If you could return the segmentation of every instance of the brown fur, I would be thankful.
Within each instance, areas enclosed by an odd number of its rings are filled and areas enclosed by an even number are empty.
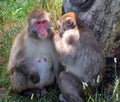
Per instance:
[[[33,25],[34,21],[33,23],[32,19],[36,20],[39,19],[46,19],[50,24],[49,16],[47,12],[46,11],[37,9],[37,10],[32,11],[28,16],[28,20],[27,18],[28,24],[24,30],[16,37],[11,50],[8,66],[7,71],[9,73],[11,80],[11,85],[12,91],[19,93],[27,89],[32,88],[39,88],[37,89],[42,90],[46,87],[52,84],[55,84],[55,78],[57,78],[59,71],[58,66],[59,68],[59,64],[52,39],[52,38],[49,37],[51,36],[48,31],[47,33],[48,33],[46,37],[44,39],[39,36],[37,35],[39,35]],[[41,61],[40,63],[36,60],[38,60],[38,57]],[[49,23],[48,28],[49,30],[51,27]],[[44,58],[46,58],[46,61],[44,61]]]
[[[63,95],[67,100],[69,102],[84,102],[83,98],[81,95],[81,91],[79,94],[78,89],[83,90],[80,83],[77,88],[74,84],[78,84],[78,81],[77,81],[73,83],[72,81],[75,81],[75,79],[80,81],[81,83],[86,82],[92,93],[93,90],[92,89],[96,88],[100,81],[98,82],[97,83],[97,79],[99,76],[101,80],[104,72],[105,66],[105,64],[104,55],[101,48],[96,40],[95,36],[93,31],[92,31],[80,20],[78,18],[73,12],[69,12],[62,16],[58,22],[59,26],[60,26],[59,31],[61,33],[56,33],[54,37],[55,44],[56,50],[59,56],[59,58],[61,62],[66,68],[66,72],[62,72],[60,75],[59,80],[59,86],[61,91]],[[71,87],[74,87],[74,89],[70,90]],[[69,79],[70,77],[71,81],[65,79],[67,79]],[[72,23],[70,22],[71,20],[72,22]],[[69,74],[70,72],[71,74],[71,75]],[[76,76],[77,78],[77,79],[75,78]],[[65,80],[65,84],[64,82],[63,84],[64,81]]]

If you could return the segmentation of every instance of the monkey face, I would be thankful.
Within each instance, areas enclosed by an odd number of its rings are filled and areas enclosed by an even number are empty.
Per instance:
[[[50,17],[49,13],[48,13],[44,11],[38,10],[36,10],[32,12],[34,14],[30,15],[33,17],[31,18],[32,17],[28,17],[28,27],[29,35],[33,37],[34,38],[39,39],[43,39],[47,37],[48,35],[47,30],[50,29],[50,19],[49,15]]]
[[[37,31],[39,37],[46,37],[47,35],[47,26],[49,22],[46,20],[37,20],[34,24],[34,26]]]
[[[42,39],[47,37],[48,35],[47,31],[50,25],[48,20],[44,19],[40,20],[42,19],[37,19],[39,20],[32,20],[32,23],[30,29],[30,35],[35,38],[39,38]]]

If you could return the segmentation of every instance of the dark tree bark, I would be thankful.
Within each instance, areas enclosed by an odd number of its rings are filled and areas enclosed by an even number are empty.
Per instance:
[[[80,17],[79,18],[89,25],[90,29],[91,29],[95,32],[96,36],[97,39],[104,50],[106,57],[106,71],[105,76],[101,85],[106,86],[107,86],[115,80],[116,76],[116,75],[120,77],[120,0],[61,0],[63,1],[62,8],[62,14],[72,11],[77,13],[76,14]],[[118,59],[117,60],[116,67],[116,72],[115,69],[115,65],[114,58]],[[118,72],[117,73],[117,74],[114,73]]]
[[[63,14],[67,12],[72,11],[76,12],[76,13],[79,17],[81,19],[86,23],[88,24],[91,29],[95,31],[96,37],[98,41],[99,41],[103,48],[107,57],[108,55],[109,57],[113,56],[112,52],[115,50],[112,50],[117,48],[117,53],[119,53],[120,55],[120,48],[118,52],[118,48],[120,45],[120,0],[62,0],[63,2],[62,7],[63,5],[62,12]]]

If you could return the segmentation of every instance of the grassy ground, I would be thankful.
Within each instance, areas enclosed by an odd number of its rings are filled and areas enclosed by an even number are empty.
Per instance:
[[[61,15],[61,0],[0,0],[0,102],[29,102],[27,101],[34,102],[57,102],[58,92],[55,90],[52,91],[45,96],[39,99],[37,99],[30,97],[25,97],[13,94],[8,94],[9,89],[8,89],[10,84],[10,80],[6,72],[7,65],[10,51],[13,41],[15,37],[23,28],[26,22],[25,20],[26,18],[27,13],[31,10],[37,8],[42,8],[50,12],[52,18],[51,19],[53,23],[54,26],[55,24],[55,23]],[[95,99],[90,96],[87,100],[87,102],[120,102],[120,93],[119,95],[120,90],[118,86],[119,86],[119,81],[116,74],[116,78],[113,85],[108,87],[107,90],[103,89],[102,94],[98,93],[95,95]],[[110,94],[110,95],[107,94],[111,93]],[[109,91],[110,89],[110,93]]]

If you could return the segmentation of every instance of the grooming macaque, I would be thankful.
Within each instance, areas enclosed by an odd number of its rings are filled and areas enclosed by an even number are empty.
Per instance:
[[[76,13],[71,12],[64,14],[58,21],[59,28],[58,33],[54,34],[54,38],[56,50],[57,51],[60,62],[65,66],[66,70],[60,73],[59,80],[58,79],[59,85],[59,87],[62,94],[60,95],[60,99],[61,101],[74,102],[84,102],[84,96],[86,96],[89,94],[94,92],[98,85],[103,75],[105,66],[105,62],[103,53],[100,47],[97,42],[93,31],[90,30],[84,23],[84,22],[78,19],[77,15],[74,14]]]
[[[13,44],[10,55],[8,66],[7,70],[10,75],[11,81],[11,88],[13,92],[21,93],[23,91],[29,89],[36,88],[40,90],[41,90],[41,94],[47,93],[46,92],[46,90],[45,90],[47,86],[55,83],[55,78],[59,77],[58,76],[59,71],[58,66],[59,65],[57,57],[55,52],[54,45],[53,41],[51,40],[51,36],[48,32],[51,28],[50,21],[50,17],[49,13],[43,10],[37,9],[29,13],[28,17],[27,18],[27,25],[25,29],[17,36]]]

